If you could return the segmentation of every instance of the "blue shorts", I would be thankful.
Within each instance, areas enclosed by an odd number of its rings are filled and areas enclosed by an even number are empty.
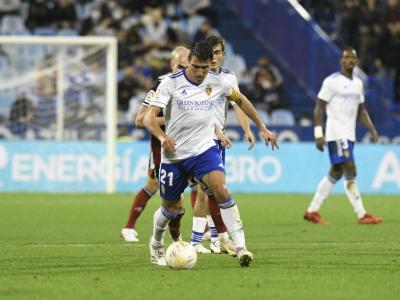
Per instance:
[[[161,163],[160,169],[159,188],[161,197],[166,200],[175,200],[180,198],[180,196],[188,185],[188,181],[189,177],[193,176],[201,180],[204,176],[212,171],[220,171],[225,173],[225,171],[218,146],[213,146],[201,154],[193,157],[188,158],[177,163]]]
[[[222,146],[222,144],[220,140],[214,140],[216,143],[219,149],[220,154],[222,161],[225,167],[225,148],[226,147]]]
[[[354,142],[347,140],[340,140],[336,141],[332,141],[328,142],[328,146],[330,159],[332,165],[334,165],[354,160],[353,152],[354,146]]]

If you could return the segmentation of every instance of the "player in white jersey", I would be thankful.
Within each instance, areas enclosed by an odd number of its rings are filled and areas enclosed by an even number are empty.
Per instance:
[[[209,73],[213,55],[213,49],[207,42],[203,41],[195,44],[191,50],[189,57],[189,65],[187,69],[172,75],[162,81],[150,106],[145,116],[144,122],[146,126],[160,141],[162,145],[162,161],[160,169],[160,194],[162,198],[162,205],[154,215],[153,234],[149,244],[151,261],[158,265],[166,265],[163,244],[164,236],[168,222],[175,216],[181,205],[181,199],[180,195],[188,185],[187,179],[192,175],[206,184],[212,191],[221,209],[221,215],[237,248],[237,256],[241,266],[248,266],[253,259],[253,254],[246,249],[244,232],[242,223],[237,205],[230,195],[225,185],[225,176],[223,163],[219,154],[219,150],[214,141],[215,123],[215,117],[212,111],[214,104],[221,95],[236,102],[241,108],[258,126],[261,136],[267,144],[271,143],[273,151],[277,145],[275,135],[267,129],[249,100],[218,74]],[[157,122],[156,117],[161,109],[165,109],[166,131],[162,131]]]
[[[153,195],[157,192],[158,182],[158,172],[161,161],[161,145],[157,137],[151,136],[151,149],[148,172],[145,186],[137,193],[131,206],[130,212],[126,223],[124,227],[121,231],[121,237],[128,242],[139,242],[138,234],[135,228],[136,222],[143,211],[147,203]],[[171,52],[170,65],[172,72],[185,68],[188,64],[189,49],[181,46],[178,46]],[[166,75],[159,78],[146,96],[136,117],[135,124],[139,127],[144,127],[143,123],[143,119],[151,100],[154,95],[161,80]],[[180,219],[184,213],[182,212],[169,224],[171,236],[174,239],[178,239],[180,234]],[[160,125],[163,125],[165,121],[161,113],[158,119]]]
[[[208,221],[209,229],[211,236],[210,250],[214,253],[219,253],[223,252],[233,256],[236,256],[236,250],[228,235],[226,227],[222,220],[219,206],[212,195],[208,198],[203,186],[200,190],[199,188],[195,204],[195,209],[198,213],[193,215],[193,223],[191,239],[191,244],[196,247],[201,245],[203,234],[202,234]],[[255,145],[255,139],[250,129],[248,118],[245,114],[234,102],[228,101],[223,97],[220,97],[214,107],[216,118],[216,127],[219,134],[215,138],[216,143],[218,144],[223,162],[225,165],[225,147],[229,148],[231,145],[229,138],[224,135],[225,131],[226,117],[229,103],[233,105],[237,118],[244,132],[244,137],[249,143],[249,150]],[[214,55],[211,67],[212,72],[220,74],[221,77],[232,83],[235,89],[239,90],[237,79],[234,73],[228,69],[221,67],[224,56],[225,42],[222,37],[214,36],[209,36],[204,40],[212,46]]]
[[[322,219],[318,212],[321,206],[332,190],[336,182],[344,175],[344,188],[350,203],[353,207],[357,216],[359,224],[377,224],[381,222],[382,218],[372,216],[366,212],[356,182],[356,168],[354,160],[353,151],[355,140],[355,130],[357,118],[367,127],[370,132],[372,140],[376,142],[379,136],[374,126],[364,105],[363,84],[361,80],[353,75],[353,71],[357,61],[357,52],[352,48],[345,48],[342,54],[341,61],[341,72],[335,73],[326,78],[318,95],[318,99],[314,113],[315,125],[315,131],[316,147],[323,152],[325,141],[327,141],[331,164],[329,174],[323,178],[319,185],[312,201],[304,215],[304,219],[317,224],[324,224],[327,222]],[[322,126],[323,114],[326,110],[327,116],[325,138],[323,133]]]

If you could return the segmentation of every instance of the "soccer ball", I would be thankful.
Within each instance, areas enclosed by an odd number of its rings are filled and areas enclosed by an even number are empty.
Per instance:
[[[184,241],[178,241],[173,243],[167,248],[165,257],[167,262],[168,266],[174,269],[191,269],[195,266],[197,259],[197,255],[196,251],[193,246],[188,243]]]

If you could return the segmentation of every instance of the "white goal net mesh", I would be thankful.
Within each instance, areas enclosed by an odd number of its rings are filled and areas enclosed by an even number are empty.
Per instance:
[[[105,45],[79,45],[11,44],[1,43],[0,49],[0,136],[5,139],[56,140],[106,140],[106,126],[107,50]]]

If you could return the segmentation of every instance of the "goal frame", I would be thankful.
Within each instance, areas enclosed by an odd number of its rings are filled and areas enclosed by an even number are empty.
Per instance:
[[[117,117],[117,41],[116,37],[106,36],[102,37],[98,36],[82,36],[72,37],[50,36],[0,36],[0,45],[6,44],[11,45],[57,45],[61,46],[66,45],[87,45],[91,46],[100,45],[106,47],[106,68],[107,72],[106,83],[106,157],[107,165],[106,188],[106,193],[114,193],[116,190],[116,151]]]

